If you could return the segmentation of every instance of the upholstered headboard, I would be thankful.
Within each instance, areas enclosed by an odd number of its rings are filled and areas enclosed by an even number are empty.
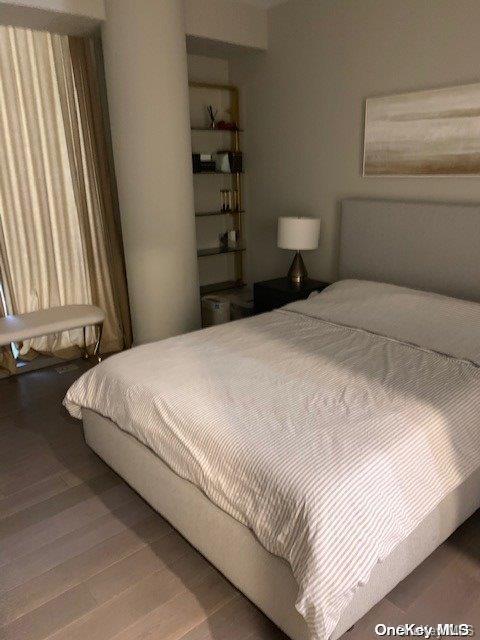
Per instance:
[[[382,281],[445,294],[467,299],[480,301],[480,205],[467,205],[373,200],[367,199],[347,199],[342,202],[339,272],[340,278],[353,278]]]

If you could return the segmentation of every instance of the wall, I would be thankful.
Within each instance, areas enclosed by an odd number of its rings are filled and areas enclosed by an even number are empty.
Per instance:
[[[104,0],[9,0],[0,2],[0,23],[9,25],[26,27],[34,29],[45,30],[73,35],[81,35],[91,33],[105,18]]]
[[[86,16],[101,20],[105,20],[105,9],[103,0],[8,0],[8,2],[1,4],[7,4],[21,6],[27,6],[45,10]]]
[[[263,49],[267,47],[267,12],[264,6],[255,6],[242,0],[176,0],[184,4],[185,16],[185,31],[194,46],[204,47],[209,44],[222,46],[226,44]],[[105,11],[104,0],[0,0],[0,23],[37,29],[42,29],[71,34],[83,34],[91,32],[101,22],[105,20]]]
[[[227,59],[200,55],[187,54],[188,81],[218,84],[228,84],[229,80],[229,64]]]
[[[335,277],[339,201],[346,196],[364,196],[471,202],[480,202],[480,178],[361,178],[364,103],[365,97],[479,81],[480,37],[480,3],[476,0],[291,0],[269,11],[269,52],[230,60],[230,81],[241,86],[246,112],[245,120],[249,186],[249,262],[253,281],[285,274],[291,257],[289,253],[276,248],[276,220],[279,215],[298,214],[321,215],[323,227],[320,250],[304,254],[311,276],[329,280]]]
[[[177,0],[106,0],[107,18],[102,34],[113,147],[121,213],[126,263],[135,343],[151,341],[195,329],[200,326],[199,288],[196,257],[187,73],[187,62],[184,27],[183,5]]]
[[[237,45],[262,49],[267,48],[267,11],[262,7],[257,6],[238,0],[184,0],[185,6],[185,29],[188,36]]]

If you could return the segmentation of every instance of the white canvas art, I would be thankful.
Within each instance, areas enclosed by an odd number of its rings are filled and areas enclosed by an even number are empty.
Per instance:
[[[363,176],[438,175],[480,175],[480,83],[369,99],[366,102]]]

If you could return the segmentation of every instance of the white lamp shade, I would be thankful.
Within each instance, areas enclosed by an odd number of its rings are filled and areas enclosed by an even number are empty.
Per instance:
[[[277,244],[279,248],[298,250],[312,250],[318,247],[320,228],[320,218],[304,217],[279,217],[278,222],[278,235]]]

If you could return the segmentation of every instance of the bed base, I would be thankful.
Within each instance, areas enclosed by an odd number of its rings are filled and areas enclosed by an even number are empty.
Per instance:
[[[307,626],[294,607],[297,593],[297,586],[289,565],[282,559],[266,551],[249,529],[217,507],[196,487],[173,472],[159,457],[129,434],[125,433],[111,421],[88,409],[82,409],[84,430],[87,444],[241,591],[293,640],[308,640]],[[345,611],[330,639],[337,640],[410,573],[480,506],[480,469],[443,500],[406,540],[401,543],[384,562],[376,566],[367,584],[358,589],[352,601]]]

